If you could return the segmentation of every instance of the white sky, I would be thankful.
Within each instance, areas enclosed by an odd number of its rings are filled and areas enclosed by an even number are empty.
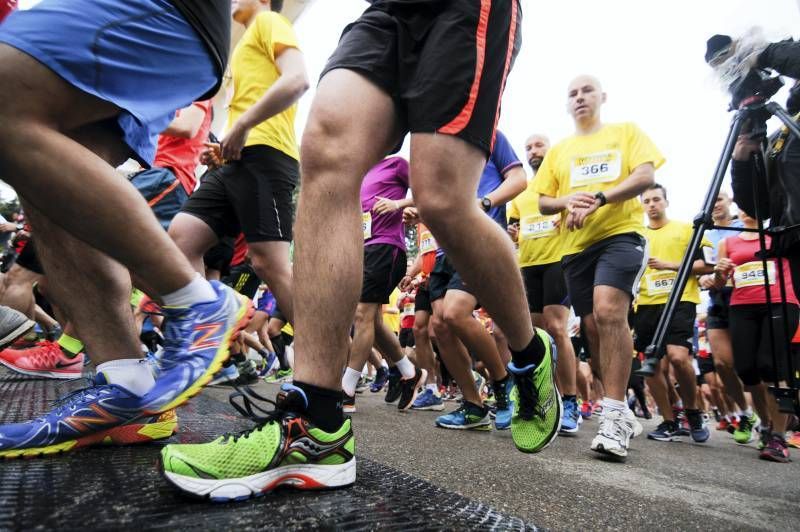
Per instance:
[[[706,39],[716,33],[739,34],[753,25],[761,26],[770,38],[777,39],[792,35],[790,29],[800,27],[800,11],[795,0],[673,0],[523,0],[523,45],[507,84],[500,127],[524,160],[524,142],[530,133],[541,132],[556,141],[572,133],[572,121],[566,111],[566,85],[578,73],[592,73],[602,81],[609,98],[603,112],[605,122],[634,121],[649,134],[668,161],[657,173],[657,180],[668,188],[673,219],[690,219],[699,211],[732,117],[726,110],[730,98],[715,84],[703,59]],[[368,4],[362,0],[317,0],[308,7],[295,24],[312,79],[316,80],[345,25],[358,17]],[[313,89],[301,100],[296,129],[301,133],[313,95]],[[785,92],[776,98],[783,105]]]

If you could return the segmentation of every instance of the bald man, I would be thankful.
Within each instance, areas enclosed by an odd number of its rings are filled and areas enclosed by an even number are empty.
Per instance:
[[[547,136],[540,134],[532,134],[526,141],[525,148],[526,158],[535,175],[542,163],[551,143]]]
[[[642,429],[625,402],[628,381],[631,369],[632,339],[627,320],[628,311],[647,262],[647,244],[644,237],[643,210],[637,196],[654,183],[654,171],[664,163],[663,156],[647,136],[633,123],[603,124],[599,111],[608,97],[594,76],[582,75],[570,82],[567,92],[567,108],[574,121],[576,133],[550,148],[540,167],[534,185],[542,214],[560,214],[562,266],[570,299],[576,313],[583,321],[590,347],[593,365],[605,388],[603,403],[604,415],[591,446],[592,450],[622,460],[626,458],[630,439]]]

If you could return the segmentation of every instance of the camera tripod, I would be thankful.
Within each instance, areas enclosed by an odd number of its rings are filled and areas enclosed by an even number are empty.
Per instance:
[[[658,365],[665,354],[665,337],[692,270],[693,263],[706,230],[713,229],[756,232],[759,236],[760,250],[768,307],[771,311],[773,307],[767,261],[770,254],[766,244],[766,235],[772,237],[772,249],[776,251],[777,273],[781,297],[784,330],[788,331],[788,323],[783,261],[781,255],[781,238],[790,232],[800,228],[799,226],[764,228],[757,201],[754,216],[758,223],[758,229],[734,228],[713,225],[712,212],[738,138],[746,124],[756,125],[751,134],[761,136],[766,135],[766,122],[772,115],[781,120],[795,140],[800,141],[800,128],[781,106],[761,96],[753,96],[743,100],[735,114],[711,183],[704,199],[702,210],[693,220],[693,234],[676,276],[672,290],[658,323],[652,340],[645,351],[645,359],[636,374],[645,377],[653,376],[658,369]],[[800,414],[800,403],[797,392],[799,383],[795,379],[789,334],[785,340],[789,388],[779,388],[777,355],[775,349],[776,338],[773,323],[769,319],[769,329],[775,375],[775,386],[770,388],[777,400],[781,411]],[[753,179],[754,199],[759,197],[759,178]],[[766,171],[762,158],[756,155],[759,171]]]

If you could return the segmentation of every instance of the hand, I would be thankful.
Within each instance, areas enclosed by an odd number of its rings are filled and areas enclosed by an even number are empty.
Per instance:
[[[653,269],[658,270],[670,270],[677,271],[678,267],[675,264],[664,261],[654,257],[648,258],[648,266]]]
[[[377,215],[388,214],[396,211],[399,209],[399,205],[397,201],[390,199],[377,196],[378,201],[373,205],[372,211]]]
[[[510,236],[512,240],[512,241],[517,242],[518,240],[519,230],[520,228],[519,223],[515,223],[507,226],[507,232]]]
[[[586,192],[577,192],[567,197],[567,211],[571,213],[577,209],[588,208],[596,203],[596,199],[593,194]]]
[[[207,147],[200,155],[200,163],[209,167],[210,168],[216,168],[223,165],[224,161],[221,155],[220,143],[211,143],[207,142],[203,144]]]
[[[417,208],[415,207],[406,207],[403,212],[403,223],[407,225],[415,225],[421,222],[420,220]]]
[[[250,128],[242,124],[241,120],[237,120],[230,129],[221,143],[222,158],[225,160],[239,160],[241,157],[241,153],[250,130]]]
[[[5,222],[5,223],[0,224],[0,232],[6,233],[7,232],[13,232],[17,230],[17,225],[13,223],[9,222]]]
[[[413,279],[410,275],[405,275],[401,280],[399,284],[399,289],[403,292],[410,292],[412,288],[412,283]]]
[[[731,273],[735,268],[736,265],[728,258],[719,258],[718,262],[714,268],[715,275],[720,277],[725,278],[729,277]]]
[[[580,229],[585,225],[586,219],[600,207],[600,202],[592,196],[593,202],[590,207],[576,209],[569,213],[567,217],[567,229],[572,230]]]
[[[577,321],[573,324],[572,324],[568,332],[570,336],[575,336],[579,334],[580,332],[580,323],[581,322]]]
[[[753,154],[760,150],[760,142],[756,139],[749,138],[749,135],[740,135],[738,138],[733,151],[732,158],[736,161],[746,161],[750,160]]]
[[[699,280],[699,284],[702,289],[709,289],[714,288],[715,284],[713,275],[708,274],[700,276]]]

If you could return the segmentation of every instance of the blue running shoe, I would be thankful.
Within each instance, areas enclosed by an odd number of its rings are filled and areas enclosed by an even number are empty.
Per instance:
[[[414,410],[423,410],[440,411],[444,410],[444,403],[441,397],[436,394],[430,389],[426,388],[424,392],[416,398],[411,408]]]
[[[234,336],[247,325],[254,312],[252,302],[218,281],[210,281],[218,297],[214,301],[178,308],[162,307],[166,319],[164,351],[159,362],[155,385],[143,398],[143,405],[148,412],[155,413],[166,411],[181,405],[198,393],[212,378],[229,356],[229,345]]]
[[[448,414],[440,416],[436,419],[436,425],[443,428],[464,430],[468,429],[479,430],[491,430],[491,424],[488,407],[480,406],[464,401],[458,409]]]
[[[698,410],[694,410],[686,409],[686,415],[688,422],[691,436],[694,442],[703,443],[709,439],[710,435],[707,425],[704,414]]]
[[[675,421],[667,420],[663,420],[657,427],[655,430],[647,434],[647,438],[652,440],[669,442],[674,441],[680,441],[680,436],[677,423]]]
[[[107,383],[102,374],[98,374],[89,386],[72,392],[56,402],[53,410],[29,422],[0,425],[0,458],[30,457],[55,454],[93,445],[106,444],[132,444],[168,438],[177,430],[177,417],[174,410],[152,415],[144,412],[141,407],[141,398],[117,385]]]
[[[502,383],[493,383],[494,396],[496,401],[494,421],[496,430],[506,430],[510,429],[514,406],[514,402],[511,398],[512,391],[514,386],[514,378],[509,374],[508,378]]]
[[[573,434],[578,432],[581,420],[581,418],[577,404],[577,400],[573,398],[562,402],[563,406],[563,410],[561,422],[560,433],[566,433]]]
[[[389,370],[381,366],[377,369],[376,373],[375,378],[370,387],[370,393],[377,393],[383,390],[388,381],[389,377]]]
[[[240,375],[237,366],[232,363],[227,366],[224,366],[216,373],[208,384],[210,386],[236,381]]]

